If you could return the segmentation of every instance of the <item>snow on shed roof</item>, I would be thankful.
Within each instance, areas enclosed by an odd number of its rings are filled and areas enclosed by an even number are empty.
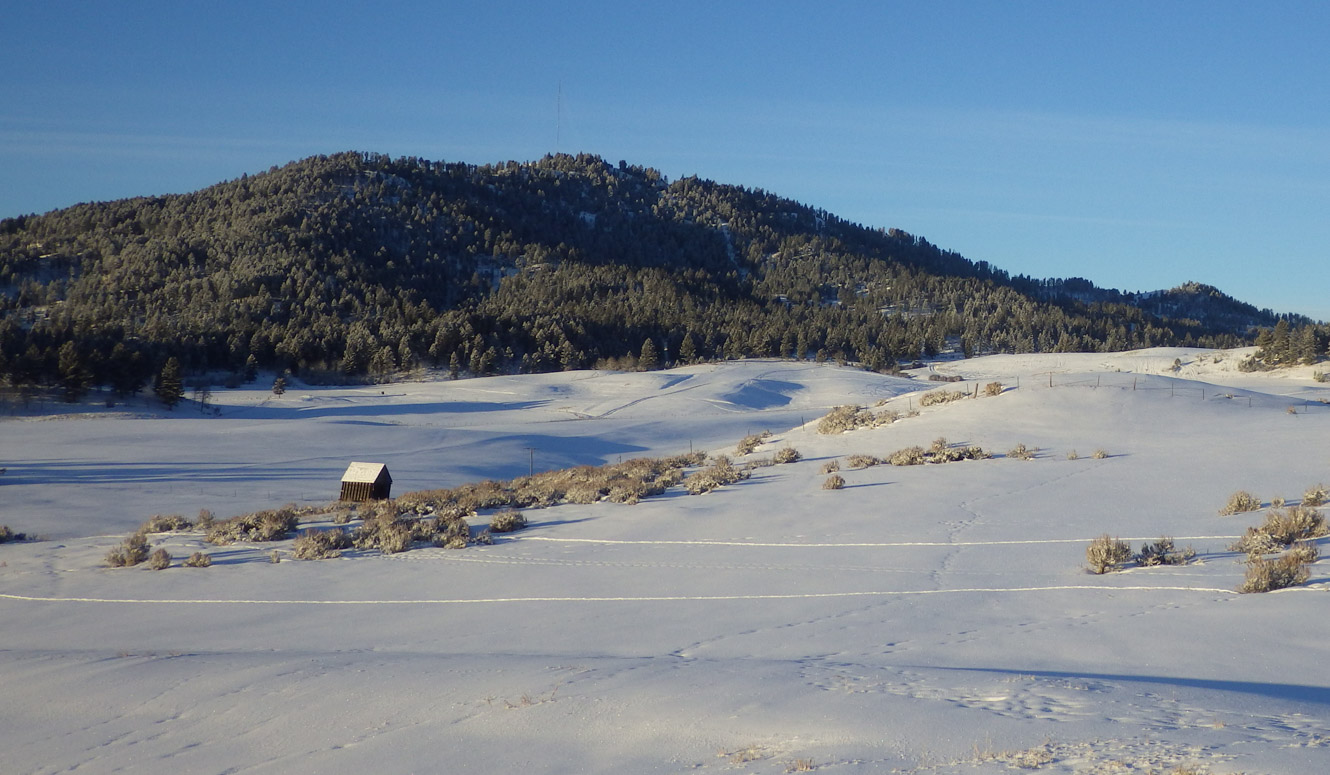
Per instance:
[[[381,473],[386,473],[386,465],[381,463],[357,462],[351,462],[341,480],[343,482],[362,482],[373,483],[378,479]]]

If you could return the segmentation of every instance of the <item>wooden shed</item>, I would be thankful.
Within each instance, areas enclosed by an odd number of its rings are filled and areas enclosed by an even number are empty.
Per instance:
[[[385,463],[351,462],[341,480],[340,500],[356,502],[390,498],[392,479]]]

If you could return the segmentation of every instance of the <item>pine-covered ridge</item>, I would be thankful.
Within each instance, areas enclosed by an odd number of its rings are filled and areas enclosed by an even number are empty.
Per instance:
[[[636,359],[648,342],[654,358],[677,360],[774,355],[839,359],[879,370],[947,349],[1012,352],[1117,350],[1160,345],[1234,346],[1249,341],[1254,326],[1272,326],[1278,318],[1198,284],[1159,294],[1123,294],[1080,280],[1032,280],[959,256],[899,230],[870,229],[766,192],[690,178],[669,182],[654,170],[584,155],[482,166],[344,152],[307,159],[186,194],[98,203],[0,221],[0,375],[13,386],[60,383],[73,395],[99,384],[125,394],[139,389],[172,357],[188,372],[284,369],[308,375],[381,375],[423,363],[477,374],[566,369]]]

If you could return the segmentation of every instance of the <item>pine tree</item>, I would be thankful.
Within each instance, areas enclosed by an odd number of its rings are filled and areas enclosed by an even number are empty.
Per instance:
[[[279,396],[283,395],[286,391],[287,385],[286,379],[282,376],[278,375],[275,379],[272,386],[272,391],[274,395]]]
[[[638,369],[642,371],[656,370],[659,366],[659,357],[655,346],[652,340],[648,337],[643,343],[638,361]]]
[[[449,379],[456,380],[459,378],[461,366],[458,353],[455,349],[451,354],[449,360],[449,365],[448,369],[449,375]]]
[[[61,384],[64,392],[64,401],[71,403],[76,402],[86,394],[91,386],[92,376],[86,366],[76,344],[71,340],[60,347],[58,354],[58,366]]]
[[[169,357],[158,375],[154,385],[154,394],[169,408],[174,408],[183,397],[183,386],[181,378],[179,361],[174,357]]]
[[[678,355],[680,364],[690,364],[696,361],[696,351],[694,341],[690,333],[686,333],[680,346]]]

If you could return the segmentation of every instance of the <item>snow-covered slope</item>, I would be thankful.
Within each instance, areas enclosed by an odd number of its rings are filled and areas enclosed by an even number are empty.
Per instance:
[[[0,487],[0,522],[53,540],[0,546],[0,726],[8,732],[4,772],[106,771],[259,772],[783,772],[811,766],[827,772],[991,773],[1025,765],[1044,772],[1330,772],[1330,680],[1322,664],[1330,632],[1323,561],[1307,586],[1267,595],[1235,595],[1244,568],[1227,546],[1262,514],[1216,515],[1236,488],[1293,501],[1330,474],[1330,393],[1309,378],[1231,372],[1239,353],[1161,350],[1113,355],[996,356],[936,365],[969,381],[949,385],[780,361],[729,363],[645,374],[580,373],[338,389],[218,392],[220,416],[92,413],[71,418],[0,421],[7,472]],[[601,503],[526,512],[532,527],[486,546],[269,564],[267,544],[207,547],[192,533],[153,536],[178,558],[200,548],[214,553],[211,569],[101,568],[104,552],[151,513],[238,512],[294,500],[329,501],[347,460],[388,462],[398,492],[565,466],[700,449],[729,453],[742,435],[764,429],[774,437],[743,462],[791,444],[805,460],[753,470],[752,479],[699,497],[673,491],[633,506]],[[1167,535],[1197,550],[1197,562],[1096,576],[1084,571],[1086,544],[1106,531],[1134,543]],[[887,453],[938,438],[985,447],[994,458],[929,466],[849,468],[847,455]],[[815,420],[837,403],[878,404],[914,415],[878,428],[821,437]],[[920,409],[919,390],[975,390],[981,397]],[[839,460],[845,489],[822,490],[824,463]],[[1019,443],[1041,450],[1028,462],[1004,454]],[[982,396],[989,381],[1006,385],[1000,396]]]

